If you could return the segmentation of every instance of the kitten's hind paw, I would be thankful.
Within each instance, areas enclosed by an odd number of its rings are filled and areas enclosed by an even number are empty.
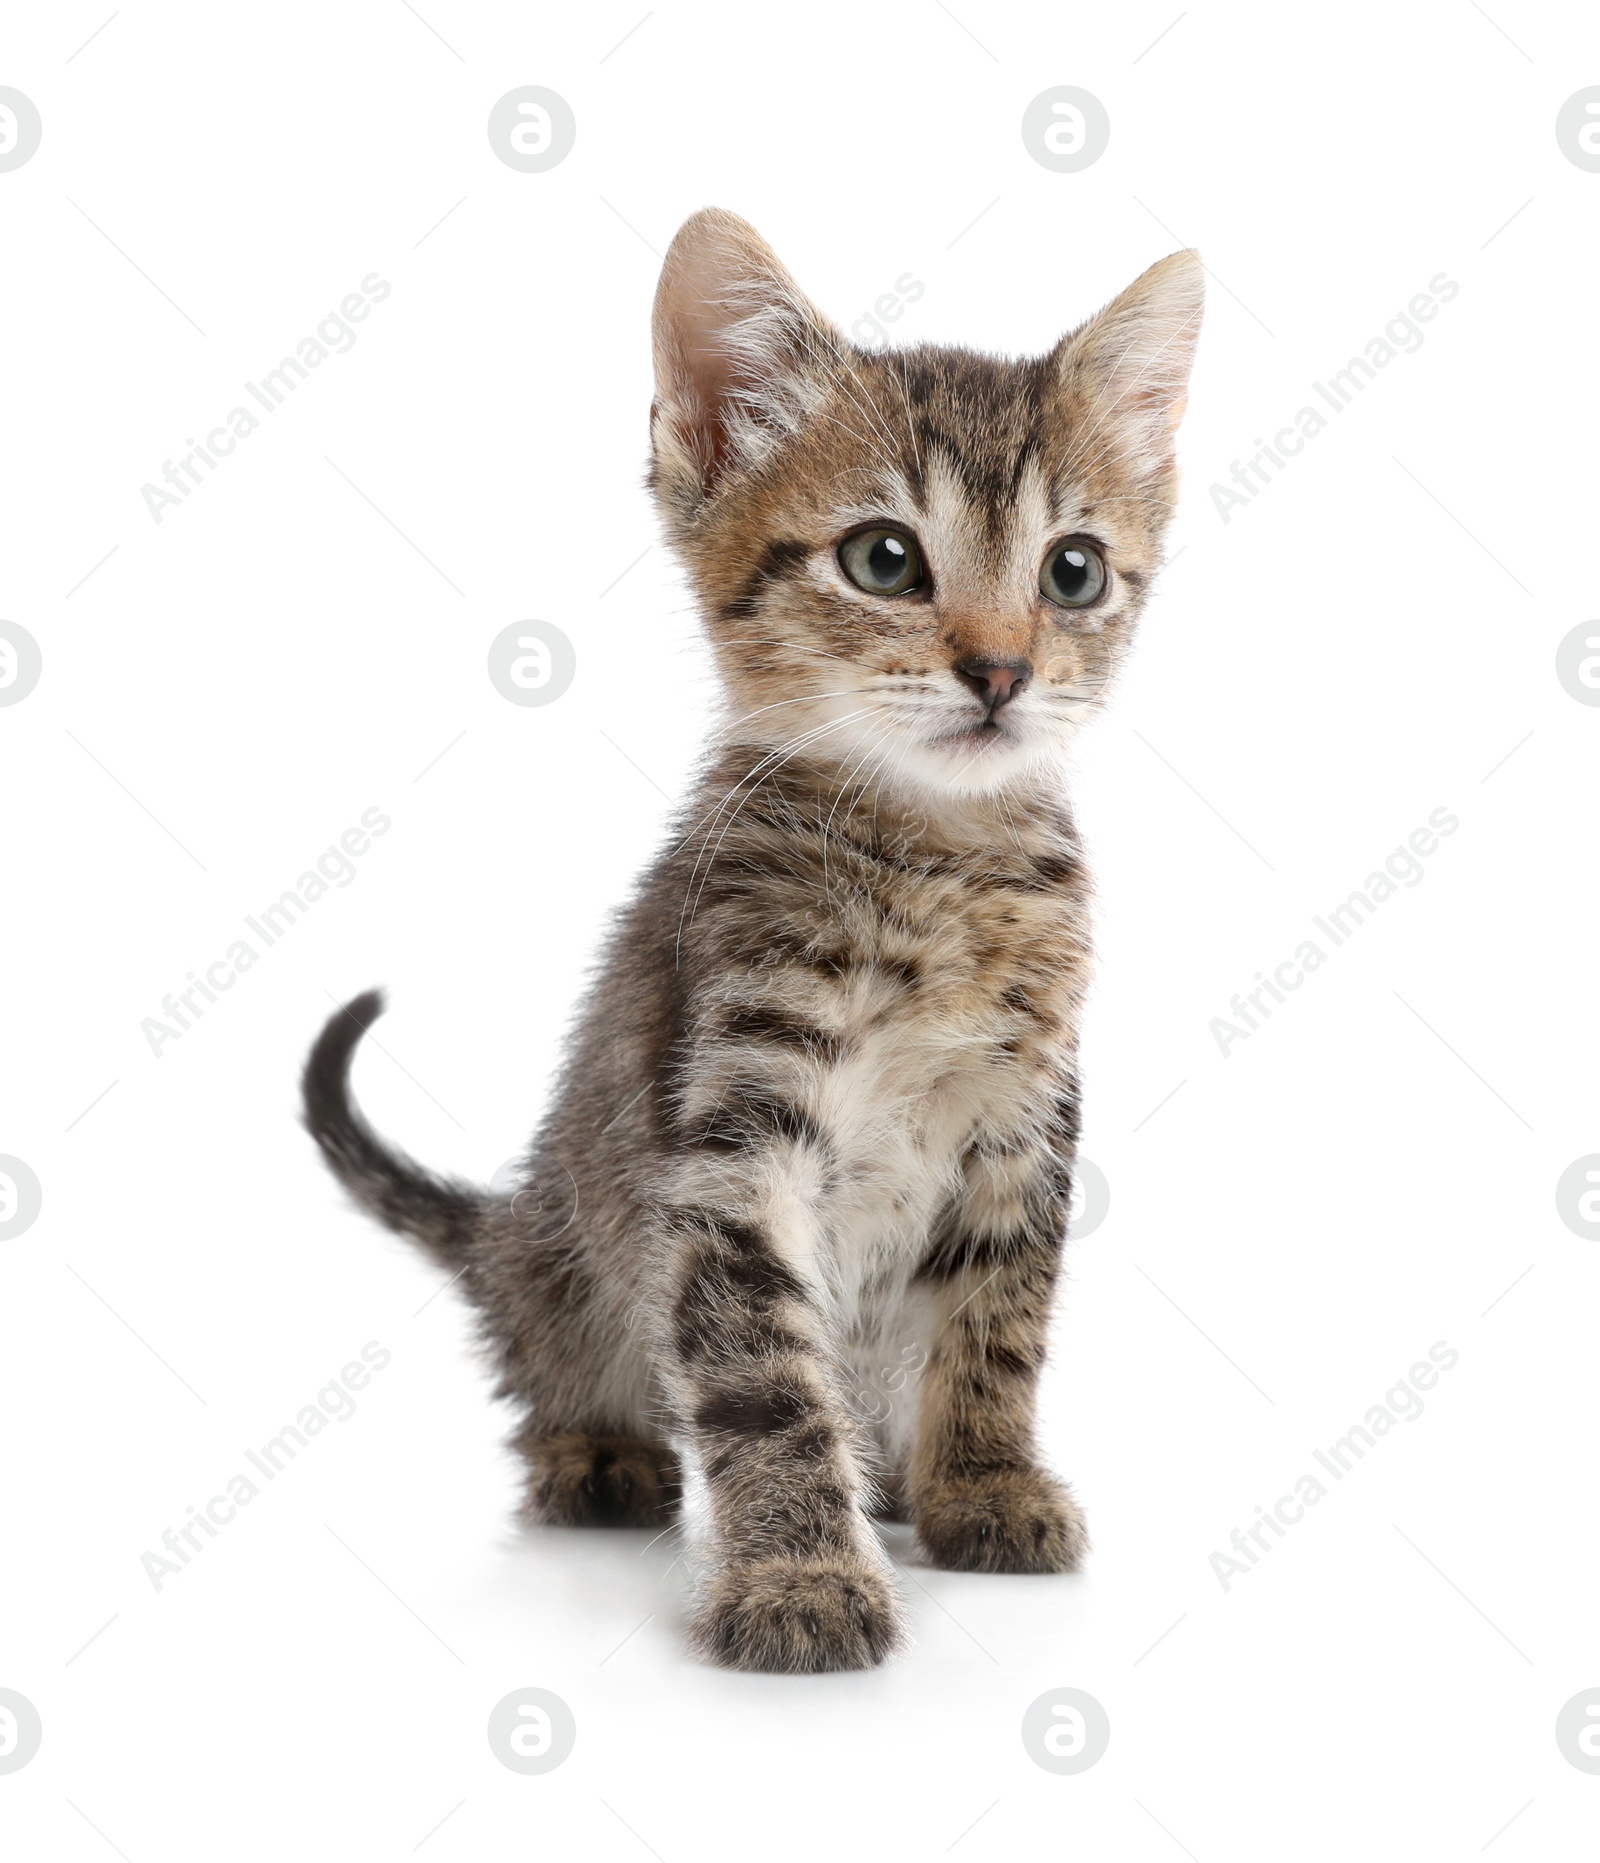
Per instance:
[[[993,1470],[971,1477],[945,1477],[914,1497],[913,1511],[919,1539],[932,1564],[943,1569],[1003,1573],[1056,1573],[1076,1570],[1089,1545],[1086,1522],[1067,1486],[1042,1469],[1024,1467]]]
[[[517,1443],[530,1464],[526,1511],[535,1520],[555,1525],[640,1527],[665,1525],[676,1517],[682,1490],[678,1462],[665,1444],[641,1439],[597,1436],[577,1431]]]
[[[874,1564],[849,1554],[781,1555],[723,1567],[715,1576],[694,1620],[691,1637],[700,1653],[725,1668],[782,1673],[811,1673],[875,1667],[904,1642],[898,1603],[890,1579]]]

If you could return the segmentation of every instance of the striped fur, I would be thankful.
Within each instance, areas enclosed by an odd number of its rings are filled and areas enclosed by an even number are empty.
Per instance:
[[[652,488],[697,592],[728,697],[705,767],[674,834],[621,916],[525,1175],[537,1196],[474,1196],[387,1152],[348,1101],[349,1056],[380,1001],[362,997],[330,1024],[306,1068],[307,1119],[337,1175],[368,1208],[458,1270],[522,1421],[531,1511],[550,1522],[652,1524],[671,1517],[686,1480],[703,1483],[712,1563],[691,1630],[698,1649],[727,1666],[791,1672],[879,1662],[901,1639],[896,1590],[869,1516],[909,1518],[933,1562],[962,1570],[1067,1571],[1087,1544],[1076,1503],[1038,1458],[1033,1413],[1066,1222],[1079,1109],[1075,1056],[1088,972],[1088,881],[1058,772],[1060,747],[1104,695],[1156,570],[1175,483],[1173,442],[1199,315],[1200,271],[1192,254],[1166,259],[1047,357],[1019,363],[928,347],[870,357],[848,347],[742,221],[710,211],[689,221],[669,252],[657,301]],[[840,570],[838,541],[866,522],[899,524],[920,543],[929,582],[900,598],[865,595]],[[1105,598],[1082,613],[1051,607],[1038,590],[1046,550],[1072,534],[1097,539],[1110,570]],[[1008,704],[990,707],[954,669],[982,661],[1027,669]]]

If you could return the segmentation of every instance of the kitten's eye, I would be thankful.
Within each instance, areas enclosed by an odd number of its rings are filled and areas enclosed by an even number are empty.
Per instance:
[[[1096,601],[1106,586],[1107,576],[1103,557],[1094,545],[1083,539],[1072,539],[1056,548],[1046,559],[1040,574],[1040,590],[1054,605],[1075,609],[1090,606]]]
[[[917,544],[904,533],[878,527],[857,533],[841,543],[838,554],[841,567],[852,582],[866,592],[881,595],[899,595],[918,587],[923,579],[923,564]]]

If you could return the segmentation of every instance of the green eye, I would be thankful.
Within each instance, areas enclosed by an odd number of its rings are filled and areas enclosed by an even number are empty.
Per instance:
[[[839,560],[843,571],[856,586],[869,593],[892,596],[905,593],[919,586],[923,579],[923,563],[916,543],[906,533],[884,528],[876,528],[859,532],[845,540],[838,549]]]
[[[1055,605],[1073,610],[1093,605],[1105,588],[1107,576],[1104,560],[1097,546],[1082,538],[1071,539],[1055,548],[1046,559],[1040,574],[1040,588],[1043,595]]]

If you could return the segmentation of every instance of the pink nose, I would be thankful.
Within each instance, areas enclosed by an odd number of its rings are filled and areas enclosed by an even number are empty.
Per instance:
[[[984,702],[992,713],[1015,698],[1025,687],[1032,672],[1031,664],[1023,660],[1000,662],[972,657],[955,662],[953,669],[959,679]]]

